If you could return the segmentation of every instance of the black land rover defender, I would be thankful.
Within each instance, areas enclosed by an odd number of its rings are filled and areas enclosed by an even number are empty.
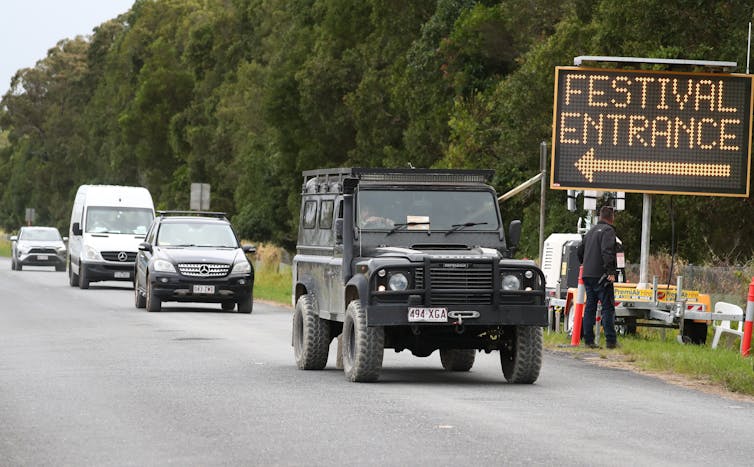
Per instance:
[[[532,261],[510,259],[521,234],[520,221],[512,221],[506,241],[494,189],[488,185],[494,171],[478,170],[339,168],[303,172],[304,178],[297,251],[293,264],[293,347],[298,368],[313,371],[326,367],[331,340],[342,333],[342,359],[346,378],[351,381],[375,381],[381,371],[384,349],[407,350],[423,358],[439,349],[443,368],[452,371],[470,371],[477,351],[499,350],[503,375],[511,383],[532,383],[539,377],[542,355],[542,327],[547,325],[544,275]]]

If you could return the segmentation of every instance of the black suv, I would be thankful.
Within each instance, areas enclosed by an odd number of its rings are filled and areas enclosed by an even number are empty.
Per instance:
[[[499,350],[503,376],[511,383],[532,383],[539,377],[542,355],[542,327],[547,325],[544,275],[532,261],[511,259],[521,233],[520,221],[511,221],[507,244],[495,192],[488,184],[494,172],[483,170],[385,169],[344,168],[304,172],[297,252],[293,264],[294,303],[293,344],[297,367],[312,370],[326,367],[331,339],[342,334],[342,360],[346,378],[351,381],[375,381],[380,375],[384,349],[408,350],[422,358],[439,349],[443,368],[452,371],[467,371],[472,368],[477,350]]]
[[[222,310],[231,311],[238,303],[238,312],[251,314],[253,307],[253,292],[254,270],[246,255],[256,252],[253,246],[241,246],[235,232],[223,213],[188,211],[160,211],[146,234],[145,242],[140,244],[135,264],[135,306],[151,312],[160,311],[162,301],[221,303]]]

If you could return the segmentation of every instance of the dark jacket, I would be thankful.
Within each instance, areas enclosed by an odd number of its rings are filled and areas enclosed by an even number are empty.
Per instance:
[[[603,274],[612,275],[616,275],[616,235],[614,227],[606,222],[600,221],[585,234],[581,243],[578,248],[577,253],[580,261],[583,265],[583,277],[600,278]]]

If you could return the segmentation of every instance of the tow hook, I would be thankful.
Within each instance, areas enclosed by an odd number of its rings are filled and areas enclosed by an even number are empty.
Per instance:
[[[448,317],[457,319],[456,325],[461,326],[463,325],[463,319],[474,319],[479,317],[480,313],[477,311],[461,311],[457,310],[448,312]]]

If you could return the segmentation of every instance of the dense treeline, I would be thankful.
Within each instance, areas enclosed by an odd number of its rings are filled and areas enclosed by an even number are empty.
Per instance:
[[[753,12],[748,2],[684,0],[486,0],[137,0],[129,12],[97,27],[91,37],[61,40],[35,67],[18,71],[0,105],[0,224],[11,231],[23,222],[24,207],[36,207],[39,222],[66,227],[75,187],[83,183],[133,184],[149,187],[159,208],[188,208],[190,182],[212,183],[212,209],[228,211],[244,237],[294,246],[301,170],[331,166],[483,167],[496,169],[495,187],[503,193],[539,171],[539,141],[550,141],[554,66],[571,64],[577,54],[746,61],[746,31]],[[754,207],[749,199],[655,196],[652,248],[670,250],[674,231],[680,254],[691,261],[748,261],[754,248]],[[505,218],[523,218],[525,231],[522,254],[536,255],[539,201],[536,189],[503,205]],[[631,259],[638,257],[642,196],[628,195],[628,210],[619,216],[618,227]],[[547,232],[574,230],[578,216],[565,210],[564,193],[548,191]]]

